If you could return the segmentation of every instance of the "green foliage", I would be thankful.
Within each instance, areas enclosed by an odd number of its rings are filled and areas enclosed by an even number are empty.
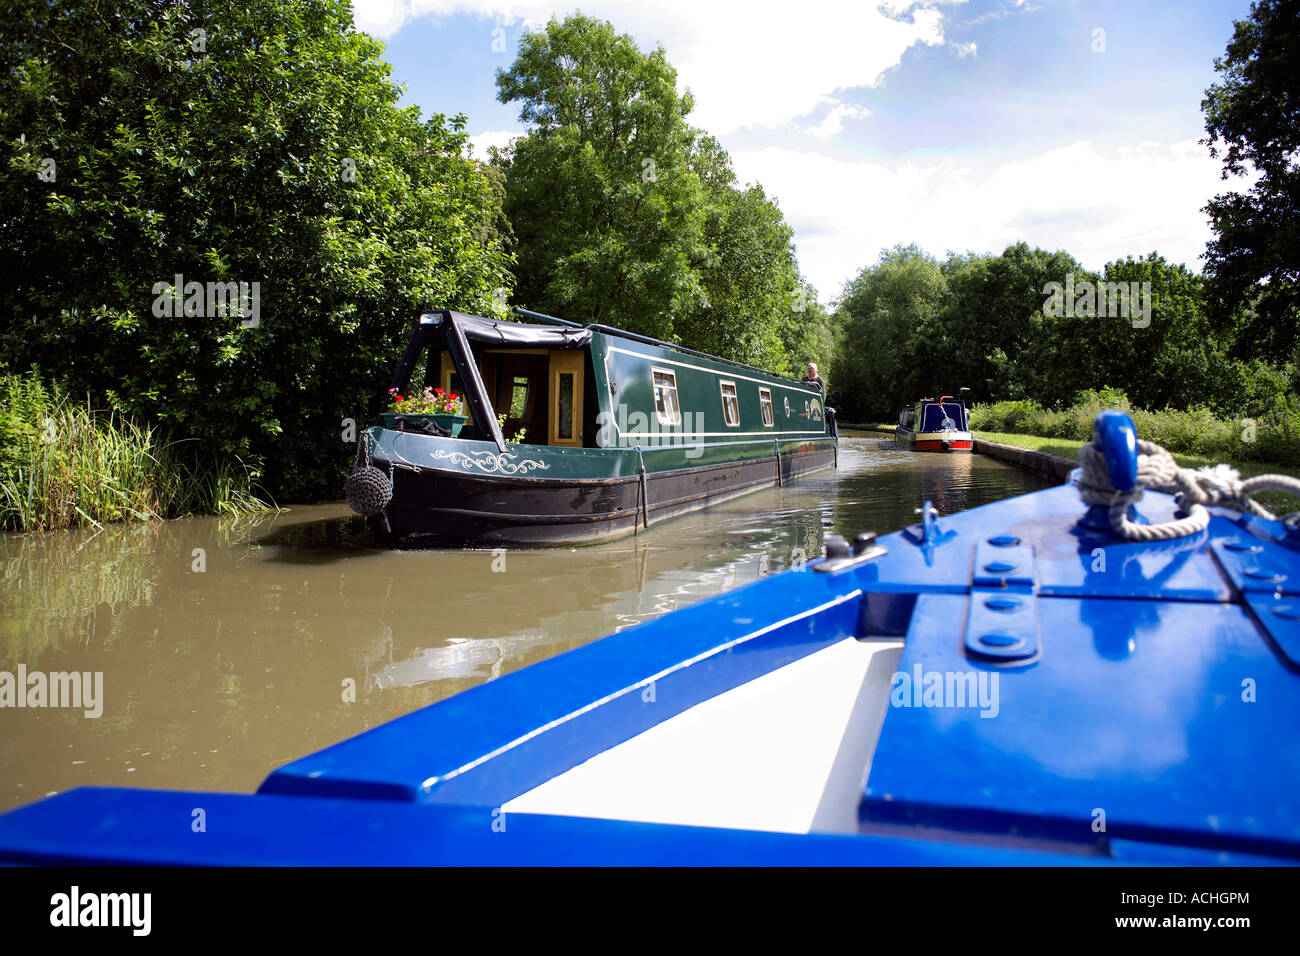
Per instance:
[[[615,324],[645,334],[667,337],[673,334],[673,316],[695,305],[701,297],[699,277],[689,264],[701,256],[702,188],[689,166],[691,134],[683,119],[692,107],[690,97],[676,95],[676,74],[660,49],[644,55],[629,36],[617,36],[610,24],[577,15],[549,22],[544,31],[524,35],[515,64],[497,74],[498,98],[504,103],[521,102],[520,119],[535,126],[497,158],[506,175],[506,212],[518,236],[517,298],[531,306],[576,320]]]
[[[194,468],[184,450],[162,441],[156,429],[143,427],[111,410],[106,414],[72,401],[56,386],[47,385],[35,374],[20,376],[0,374],[0,529],[15,531],[49,530],[130,519],[145,520],[195,512],[233,514],[270,510],[254,493],[253,477],[238,461]]]
[[[790,315],[798,278],[791,249],[792,232],[776,204],[767,199],[760,185],[742,189],[719,185],[709,190],[710,197],[703,239],[708,251],[698,270],[705,297],[700,304],[677,318],[675,333],[691,347],[729,358],[775,369],[784,366],[787,354],[775,316]]]
[[[1237,354],[1281,364],[1296,359],[1300,343],[1300,135],[1300,116],[1295,105],[1300,96],[1300,4],[1293,0],[1255,0],[1248,18],[1237,22],[1225,56],[1214,63],[1222,78],[1208,89],[1202,102],[1211,155],[1224,161],[1223,178],[1258,175],[1247,193],[1229,192],[1216,196],[1205,208],[1216,236],[1207,246],[1206,273],[1210,280],[1215,317],[1221,325],[1232,330]]]
[[[521,427],[513,436],[506,440],[510,443],[514,443],[521,444],[525,441],[527,430]],[[503,412],[497,415],[497,420],[499,428],[504,432],[507,420],[507,414]],[[511,416],[517,419],[522,415],[522,408],[517,412],[512,409]]]
[[[884,250],[876,266],[866,268],[846,286],[837,308],[838,336],[830,372],[836,384],[837,410],[845,420],[888,419],[895,416],[898,405],[914,397],[923,386],[917,359],[929,348],[929,333],[938,326],[941,309],[948,293],[947,282],[935,260],[913,245]]]
[[[976,395],[994,395],[1015,398],[1037,394],[1054,383],[1045,382],[1038,367],[1026,368],[1021,358],[1033,355],[1045,339],[1068,329],[1046,318],[1042,310],[1045,284],[1070,274],[1087,275],[1078,262],[1064,251],[1050,253],[1018,242],[1006,248],[1000,256],[967,254],[950,256],[941,266],[949,291],[936,328],[923,330],[921,389],[952,392],[960,386],[970,387]]]
[[[1006,401],[973,406],[970,416],[971,428],[977,431],[1028,434],[1042,437],[1090,442],[1093,422],[1099,412],[1117,407],[1132,415],[1140,437],[1158,444],[1173,452],[1194,455],[1217,461],[1258,462],[1300,467],[1300,401],[1290,399],[1258,419],[1224,419],[1204,405],[1193,405],[1185,410],[1169,409],[1154,411],[1134,406],[1127,395],[1116,389],[1086,390],[1073,405],[1059,410],[1045,409],[1031,401]]]
[[[375,411],[376,383],[386,380],[416,313],[431,306],[490,312],[496,289],[510,286],[499,180],[465,156],[464,121],[402,109],[379,43],[355,31],[344,0],[257,0],[244,4],[107,0],[94,4],[50,4],[40,0],[8,0],[0,34],[0,131],[8,166],[0,180],[0,359],[16,370],[34,366],[102,396],[131,417],[197,440],[212,461],[241,457],[281,497],[335,496],[348,459],[339,421]],[[197,282],[259,282],[260,324],[247,328],[231,314],[159,315],[158,289],[178,275]],[[40,177],[47,157],[56,163],[52,182]]]
[[[1182,265],[1170,264],[1156,254],[1109,263],[1101,275],[1086,271],[1066,252],[1049,253],[1018,242],[999,255],[953,254],[940,264],[913,246],[893,248],[846,286],[835,313],[837,401],[845,420],[889,420],[901,406],[925,395],[952,394],[965,385],[984,402],[1028,402],[1050,409],[1072,405],[1080,393],[1092,389],[1122,389],[1139,408],[1189,408],[1202,404],[1223,418],[1259,418],[1289,402],[1297,370],[1232,357],[1234,341],[1209,322],[1203,281]],[[1062,309],[1048,309],[1053,282],[1061,288]],[[1119,313],[1115,293],[1138,292]]]
[[[831,367],[834,350],[834,336],[831,316],[817,300],[816,290],[801,278],[795,293],[795,306],[793,310],[777,313],[777,334],[784,348],[786,359],[784,366],[773,363],[769,366],[772,370],[801,378],[809,361],[818,364],[820,375],[826,383],[828,399],[832,394],[834,379]]]
[[[778,207],[758,185],[737,186],[729,157],[714,138],[687,125],[692,96],[677,94],[676,73],[660,48],[646,54],[606,22],[574,14],[524,38],[513,66],[497,74],[499,100],[519,103],[521,120],[532,125],[528,134],[493,156],[506,178],[505,209],[517,237],[516,296],[529,307],[579,321],[600,322],[678,342],[711,353],[789,373],[808,360],[826,356],[809,350],[829,344],[825,319],[799,277],[791,242],[792,232]]]

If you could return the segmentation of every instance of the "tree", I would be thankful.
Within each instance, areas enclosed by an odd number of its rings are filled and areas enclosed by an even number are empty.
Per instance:
[[[816,289],[803,278],[798,278],[793,308],[777,313],[777,332],[787,357],[786,373],[801,378],[808,362],[816,363],[819,367],[819,373],[827,383],[827,394],[835,405],[839,395],[832,392],[834,381],[831,368],[834,352],[834,338],[832,317],[817,299]]]
[[[464,120],[402,109],[379,43],[355,31],[345,0],[254,0],[245,4],[103,0],[95,4],[52,4],[41,0],[7,0],[0,35],[0,138],[9,149],[7,176],[0,177],[1,359],[17,370],[37,364],[79,392],[89,389],[129,414],[169,426],[177,437],[196,439],[196,455],[236,455],[262,469],[262,482],[278,497],[336,496],[352,445],[343,444],[341,418],[361,418],[389,375],[417,312],[441,305],[484,312],[510,282],[499,194],[481,166],[465,158]],[[178,303],[168,293],[176,275],[221,294],[229,283],[257,283],[256,322],[211,291]]]
[[[1208,88],[1202,102],[1211,157],[1223,159],[1222,178],[1259,175],[1247,194],[1233,192],[1217,195],[1205,208],[1216,236],[1207,246],[1206,269],[1214,311],[1221,326],[1227,326],[1236,340],[1236,354],[1281,363],[1293,358],[1300,364],[1300,171],[1300,109],[1300,0],[1260,0],[1252,4],[1249,18],[1237,22],[1225,56],[1213,64],[1223,78]]]
[[[865,268],[846,287],[837,305],[836,320],[839,328],[831,374],[836,384],[836,401],[841,417],[848,421],[870,419],[892,421],[901,405],[921,397],[919,390],[931,384],[923,381],[915,360],[944,303],[948,285],[936,261],[915,245],[899,245],[882,253],[876,265]]]
[[[741,190],[728,186],[710,189],[702,242],[707,250],[698,268],[704,300],[678,318],[676,330],[681,340],[700,350],[784,372],[788,355],[776,317],[792,314],[799,278],[791,243],[793,233],[776,205],[768,199],[760,185]]]
[[[676,92],[676,74],[660,48],[646,54],[608,23],[576,14],[523,38],[516,62],[497,76],[499,100],[520,103],[520,120],[533,125],[528,134],[494,157],[507,176],[506,210],[517,237],[516,295],[529,306],[570,319],[609,324],[674,341],[715,354],[785,372],[796,367],[790,350],[816,338],[816,321],[804,328],[809,313],[791,241],[793,233],[777,205],[756,183],[738,187],[729,156],[712,136],[687,124],[693,98]]]
[[[1073,274],[1082,279],[1089,276],[1076,260],[1064,252],[1049,253],[1020,242],[1007,247],[1001,255],[951,255],[942,267],[950,293],[937,325],[926,333],[926,344],[920,359],[927,381],[949,390],[963,386],[971,387],[974,400],[1019,399],[1029,397],[1050,403],[1069,396],[1073,386],[1060,381],[1058,356],[1042,356],[1043,347],[1061,336],[1079,333],[1080,329],[1048,319],[1043,310],[1046,284]]]
[[[841,387],[837,399],[848,418],[881,418],[923,394],[952,393],[967,384],[975,401],[1028,400],[1045,407],[1071,406],[1085,391],[1120,390],[1138,406],[1154,409],[1208,406],[1224,417],[1262,416],[1286,404],[1286,372],[1259,361],[1231,358],[1231,340],[1216,332],[1207,318],[1203,282],[1184,265],[1170,263],[1156,253],[1109,263],[1101,276],[1087,271],[1067,252],[1048,252],[1017,242],[999,255],[952,254],[940,265],[915,246],[895,246],[846,286],[836,317],[838,338],[834,372]],[[1069,308],[1050,309],[1052,284],[1071,298]]]
[[[689,165],[694,132],[683,122],[692,105],[691,96],[676,93],[676,74],[661,49],[644,55],[629,36],[616,34],[611,24],[575,14],[562,21],[551,19],[543,31],[524,35],[514,65],[497,73],[498,98],[504,103],[521,101],[520,120],[534,125],[528,134],[496,154],[508,177],[505,208],[518,239],[516,296],[531,307],[575,320],[612,323],[644,334],[672,337],[674,316],[696,305],[702,296],[698,271],[691,264],[702,257],[702,185]]]

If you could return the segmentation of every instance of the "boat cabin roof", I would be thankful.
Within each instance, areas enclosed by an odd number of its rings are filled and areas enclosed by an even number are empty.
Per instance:
[[[452,315],[468,340],[502,346],[556,349],[577,349],[589,346],[593,333],[589,328],[579,327],[575,328],[495,320],[457,312],[422,313],[419,320],[421,326],[441,326],[444,320],[444,313]]]

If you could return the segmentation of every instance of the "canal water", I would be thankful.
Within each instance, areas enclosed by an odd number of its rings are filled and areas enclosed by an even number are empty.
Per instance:
[[[875,437],[845,437],[838,467],[784,488],[760,491],[606,545],[558,550],[516,551],[461,550],[397,551],[379,548],[364,524],[342,504],[311,506],[256,520],[200,518],[37,536],[0,536],[0,672],[102,672],[102,714],[89,718],[81,708],[0,709],[0,810],[81,785],[251,791],[278,765],[510,671],[783,569],[819,553],[826,533],[891,532],[915,522],[914,508],[930,498],[942,515],[1044,487],[1044,480],[982,456],[909,453]]]

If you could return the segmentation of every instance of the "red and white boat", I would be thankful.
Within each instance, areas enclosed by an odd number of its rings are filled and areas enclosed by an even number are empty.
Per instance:
[[[932,398],[925,398],[900,412],[899,423],[895,433],[897,441],[916,451],[972,451],[972,438],[969,428],[968,411],[963,402],[951,396],[943,396],[936,401]]]

